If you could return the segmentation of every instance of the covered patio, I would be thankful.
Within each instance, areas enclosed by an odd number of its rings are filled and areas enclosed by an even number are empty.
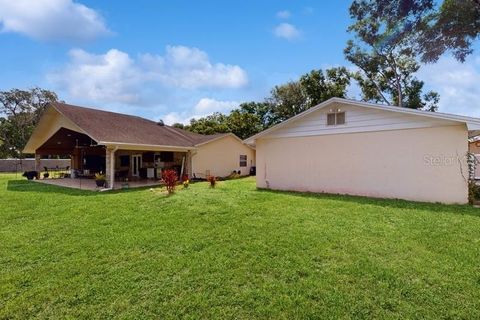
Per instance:
[[[35,175],[40,174],[40,178],[47,177],[44,182],[68,187],[96,189],[95,182],[96,175],[101,175],[105,183],[104,189],[155,185],[161,183],[162,172],[167,169],[175,170],[179,179],[186,177],[208,176],[214,168],[216,174],[228,175],[234,170],[239,172],[240,167],[246,167],[246,161],[241,161],[248,153],[253,160],[251,148],[247,146],[237,137],[231,134],[203,135],[164,125],[162,121],[157,122],[135,116],[59,103],[51,103],[43,114],[24,148],[23,154],[35,154]],[[64,168],[42,168],[39,161],[43,158],[52,158],[52,156],[70,160],[70,165]],[[193,171],[192,156],[195,156],[195,164],[196,176]],[[43,174],[48,171],[49,175]]]
[[[63,175],[53,175],[40,181],[50,184],[74,188],[96,190],[95,174],[105,174],[107,183],[105,188],[112,189],[157,185],[161,184],[162,170],[171,169],[176,171],[178,177],[188,175],[187,167],[190,160],[190,152],[181,148],[166,147],[117,144],[103,145],[94,140],[86,134],[62,127],[41,145],[35,152],[36,170],[43,173],[51,172],[52,168],[40,168],[39,162],[42,157],[53,156],[70,157],[71,165],[65,169]]]

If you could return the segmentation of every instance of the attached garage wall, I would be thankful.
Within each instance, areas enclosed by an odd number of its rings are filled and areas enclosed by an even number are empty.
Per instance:
[[[253,149],[247,146],[232,136],[228,136],[212,142],[199,146],[197,151],[192,155],[192,161],[193,173],[198,177],[205,178],[207,174],[217,176],[224,177],[230,175],[233,170],[239,171],[240,169],[242,175],[248,175],[252,165],[255,165],[255,154]],[[247,167],[240,167],[240,155],[247,155]]]
[[[467,133],[465,125],[440,127],[413,129],[300,137],[261,138],[256,141],[257,161],[257,187],[273,189],[347,194],[389,198],[396,198],[420,201],[452,203],[466,203],[468,190],[466,181],[462,175],[469,176],[465,156],[468,150]]]

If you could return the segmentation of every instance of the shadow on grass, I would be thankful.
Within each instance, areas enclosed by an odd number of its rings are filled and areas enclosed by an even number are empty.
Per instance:
[[[24,180],[9,180],[7,183],[7,190],[15,192],[30,192],[53,193],[62,194],[76,196],[95,196],[100,193],[94,191],[77,189],[47,184]]]
[[[105,196],[112,195],[120,193],[125,193],[136,192],[152,188],[149,186],[124,189],[111,190],[103,192],[96,191],[92,190],[72,188],[42,183],[38,183],[33,181],[23,180],[9,180],[7,183],[7,190],[15,192],[29,192],[52,193],[61,194],[73,196]]]
[[[424,210],[436,213],[449,213],[470,215],[480,218],[480,209],[467,205],[462,205],[421,202],[409,201],[407,200],[397,199],[375,198],[360,196],[323,193],[303,192],[287,191],[266,189],[258,188],[257,191],[261,193],[283,194],[296,197],[307,198],[327,199],[336,201],[347,202],[366,205],[373,205],[383,207],[389,207],[398,209],[415,210]]]

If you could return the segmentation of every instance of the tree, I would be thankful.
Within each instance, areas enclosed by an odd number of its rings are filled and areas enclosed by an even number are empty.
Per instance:
[[[292,81],[282,85],[275,86],[271,93],[269,100],[274,107],[273,112],[274,117],[273,118],[275,124],[285,120],[308,109],[309,108],[308,97],[303,87],[299,81]]]
[[[274,112],[274,105],[267,101],[262,102],[248,102],[240,104],[239,108],[239,112],[244,113],[250,114],[256,116],[262,127],[261,130],[264,130],[270,127],[276,123]]]
[[[240,138],[243,139],[247,138],[263,130],[263,127],[261,122],[257,115],[251,113],[245,112],[240,109],[234,109],[230,114],[226,115],[220,113],[216,113],[199,119],[192,119],[189,125],[181,127],[182,129],[201,134],[205,134],[208,135],[218,133],[233,133]]]
[[[247,138],[314,106],[333,97],[346,97],[347,88],[350,83],[350,74],[347,69],[342,67],[324,70],[313,70],[309,73],[305,74],[297,81],[292,81],[282,85],[276,86],[271,92],[271,96],[262,102],[249,102],[243,103],[236,109],[225,115],[218,113],[197,120],[192,118],[190,125],[182,128],[187,130],[203,134],[207,134],[231,132],[235,134],[242,139]]]
[[[21,155],[21,151],[24,147],[34,128],[38,122],[41,115],[49,103],[58,101],[58,97],[54,92],[38,88],[27,90],[13,89],[9,91],[4,91],[0,92],[0,115],[3,115],[0,119],[0,155],[4,157],[17,157]]]
[[[175,123],[171,125],[173,126],[172,127],[178,128],[181,129],[185,129],[186,126],[184,124],[180,123]]]
[[[313,70],[309,73],[302,75],[299,80],[275,87],[271,92],[270,103],[274,106],[272,110],[272,117],[274,124],[285,120],[333,97],[338,97],[342,98],[346,97],[348,87],[350,83],[351,73],[344,67],[326,69],[324,74],[322,69],[317,70]]]
[[[467,56],[473,52],[472,44],[480,36],[480,0],[444,0],[439,6],[432,0],[365,0],[353,2],[362,15],[366,12],[376,18],[380,17],[394,25],[396,33],[392,33],[385,41],[394,41],[405,32],[410,33],[411,37],[411,45],[422,62],[430,63],[435,62],[447,51],[451,51],[458,61],[464,62]],[[373,6],[374,10],[364,10],[369,6]]]
[[[339,67],[337,68],[332,68],[325,70],[325,74],[321,69],[312,71],[302,76],[299,81],[304,90],[307,97],[307,103],[308,107],[312,107],[333,97],[346,98],[347,89],[350,84],[351,74],[345,67]]]
[[[473,52],[472,45],[473,41],[478,38],[480,31],[480,0],[445,0],[439,8],[434,12],[426,16],[424,20],[423,29],[417,40],[417,46],[422,56],[422,61],[427,62],[436,62],[440,56],[448,50],[452,50],[455,58],[463,63],[467,55]]]
[[[257,115],[250,113],[243,112],[240,110],[236,109],[229,114],[227,118],[227,126],[229,127],[229,131],[233,133],[237,136],[243,140],[260,132],[263,130],[263,125],[261,121]]]
[[[227,115],[217,112],[211,115],[198,119],[191,119],[190,125],[186,126],[185,129],[196,133],[208,135],[218,133],[226,133],[231,132],[228,126],[227,121]]]
[[[350,7],[350,15],[356,21],[347,29],[355,34],[355,40],[349,40],[344,51],[347,60],[353,63],[359,69],[354,75],[362,91],[363,100],[378,102],[416,109],[427,109],[432,111],[436,110],[439,97],[437,93],[433,92],[422,93],[424,84],[414,76],[421,66],[416,60],[416,53],[412,45],[416,32],[421,24],[420,19],[421,13],[429,10],[429,1],[413,0],[399,0],[395,1],[377,0],[355,0]],[[395,19],[391,19],[394,12],[398,13]]]

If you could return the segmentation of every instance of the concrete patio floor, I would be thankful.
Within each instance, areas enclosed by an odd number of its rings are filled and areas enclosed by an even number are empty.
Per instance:
[[[104,188],[97,187],[94,179],[65,178],[60,178],[56,179],[48,179],[32,180],[36,182],[64,187],[85,190],[96,191],[100,191]],[[115,182],[114,189],[132,188],[145,187],[149,187],[158,186],[162,184],[159,180],[138,180],[136,181],[128,181],[128,187],[125,187],[126,182]]]

